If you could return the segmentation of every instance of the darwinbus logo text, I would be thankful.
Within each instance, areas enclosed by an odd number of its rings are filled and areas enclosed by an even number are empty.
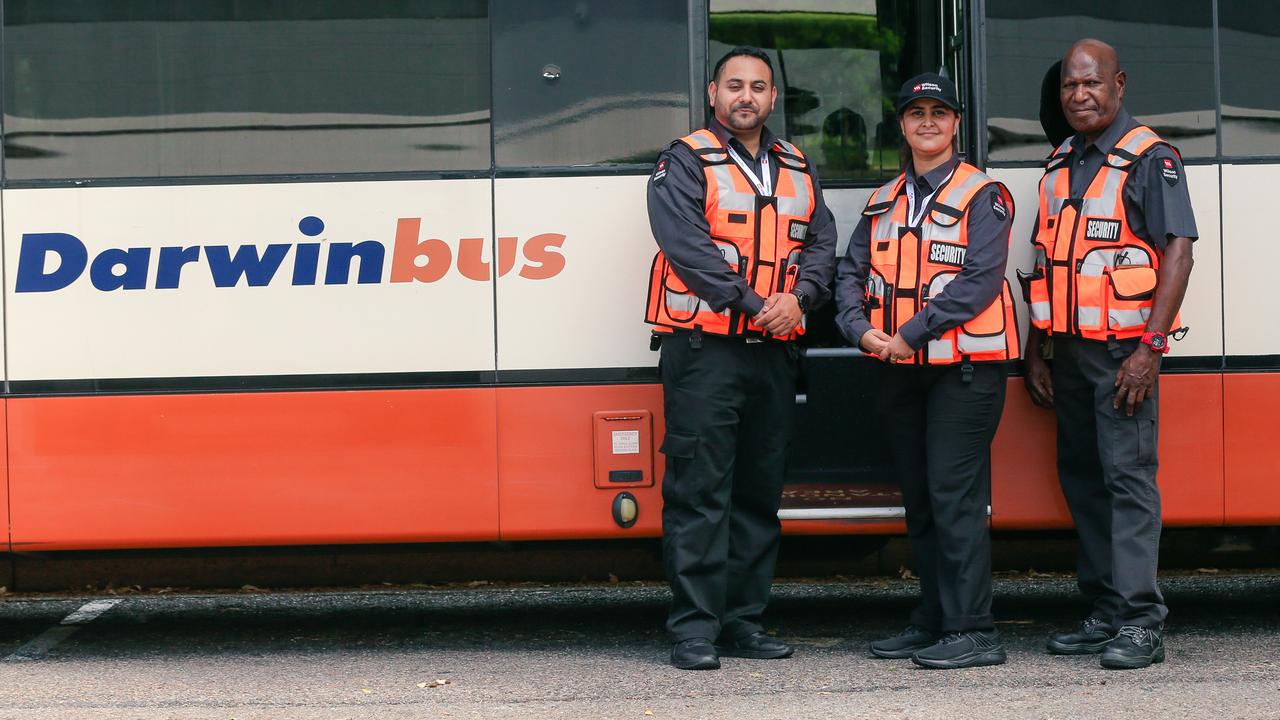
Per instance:
[[[177,289],[203,260],[216,288],[232,288],[241,284],[257,288],[271,284],[291,251],[293,255],[291,286],[321,285],[319,277],[323,265],[323,285],[348,285],[354,264],[358,284],[376,284],[384,281],[387,249],[381,241],[271,243],[260,250],[257,245],[219,245],[165,246],[158,248],[155,272],[151,273],[153,247],[109,248],[97,254],[90,262],[86,245],[76,236],[64,233],[24,233],[21,240],[15,290],[19,293],[54,292],[70,286],[83,276],[87,266],[90,284],[100,291],[147,289],[149,277],[154,279],[153,289]],[[399,218],[397,223],[388,281],[433,283],[443,279],[453,267],[465,278],[483,282],[491,279],[490,262],[485,259],[487,238],[460,238],[454,247],[439,238],[420,239],[421,218]],[[541,281],[558,275],[565,267],[565,258],[560,251],[565,235],[546,232],[529,238],[521,247],[518,237],[498,237],[498,277],[515,270],[518,248],[522,253],[519,277]],[[298,223],[299,232],[313,239],[324,231],[324,221],[310,215]],[[322,264],[322,248],[328,248]]]

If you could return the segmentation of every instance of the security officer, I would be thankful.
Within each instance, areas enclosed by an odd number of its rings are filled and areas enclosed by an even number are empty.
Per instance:
[[[873,193],[836,272],[837,325],[849,342],[889,364],[882,375],[877,420],[886,424],[905,507],[907,525],[922,596],[906,631],[870,645],[873,656],[911,659],[920,666],[949,669],[1005,663],[1006,655],[992,616],[991,562],[987,510],[990,494],[990,447],[1004,406],[1007,363],[1019,356],[1018,335],[1011,290],[1004,277],[1014,208],[1009,190],[957,156],[955,146],[961,110],[953,82],[938,74],[923,74],[906,82],[896,106],[912,159],[902,174]]]
[[[654,340],[659,342],[666,422],[663,527],[664,560],[674,599],[666,626],[674,639],[671,662],[680,669],[716,669],[721,655],[764,659],[789,657],[793,648],[765,634],[760,620],[769,598],[780,536],[779,509],[795,393],[797,354],[793,341],[802,330],[803,314],[827,299],[834,269],[835,223],[825,204],[814,168],[799,148],[774,136],[764,125],[778,97],[769,56],[757,48],[737,47],[716,64],[707,94],[715,116],[706,128],[676,141],[660,156],[647,189],[651,229],[660,249],[652,266],[646,320],[655,325]]]
[[[1167,352],[1192,267],[1192,242],[1198,236],[1180,155],[1149,128],[1137,122],[1121,107],[1127,80],[1112,46],[1087,38],[1074,44],[1062,62],[1060,98],[1063,110],[1076,134],[1062,143],[1050,157],[1040,186],[1039,215],[1032,240],[1037,257],[1032,275],[1024,276],[1032,318],[1024,383],[1034,403],[1057,410],[1058,477],[1079,534],[1078,583],[1093,607],[1078,629],[1050,636],[1047,649],[1058,654],[1100,653],[1103,668],[1141,668],[1164,659],[1162,630],[1167,611],[1156,577],[1161,514],[1157,483],[1157,381],[1162,356]],[[1046,335],[1051,339],[1052,362],[1045,360]]]

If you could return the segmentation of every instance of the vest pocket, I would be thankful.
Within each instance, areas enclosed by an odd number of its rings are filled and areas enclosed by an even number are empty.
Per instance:
[[[957,349],[961,355],[970,356],[977,360],[1008,359],[1013,355],[1009,340],[1009,321],[1014,315],[1012,292],[1007,280],[1005,280],[1000,295],[993,303],[971,320],[961,326],[957,335]]]
[[[1157,274],[1155,269],[1150,267],[1122,266],[1112,271],[1111,278],[1114,296],[1120,300],[1145,300],[1153,297],[1157,281]]]
[[[691,293],[688,288],[675,273],[664,259],[662,270],[663,306],[669,319],[678,323],[683,323],[692,320],[698,311],[700,299]]]
[[[1151,256],[1145,249],[1129,245],[1116,255],[1115,265],[1109,273],[1109,306],[1107,310],[1107,325],[1110,330],[1129,333],[1144,329],[1150,314],[1151,302],[1158,280],[1157,270],[1151,266]]]

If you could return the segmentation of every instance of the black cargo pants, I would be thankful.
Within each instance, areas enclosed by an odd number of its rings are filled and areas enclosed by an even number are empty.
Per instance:
[[[667,459],[662,488],[664,565],[674,598],[666,626],[675,641],[693,638],[738,638],[762,630],[761,617],[769,599],[780,539],[779,507],[784,476],[786,452],[795,405],[797,353],[792,343],[756,342],[705,335],[697,342],[691,332],[665,337],[660,348],[666,430],[661,449]]]
[[[1138,339],[1104,342],[1054,335],[1052,375],[1057,423],[1058,472],[1061,486],[1079,534],[1078,579],[1080,589],[1092,604],[1092,614],[1117,625],[1161,626],[1168,612],[1156,580],[1161,522],[1161,503],[1157,485],[1158,385],[1131,418],[1113,407],[1116,375],[1124,360],[1139,347]]]
[[[991,479],[990,448],[1002,414],[1007,384],[1007,369],[1003,363],[977,363],[966,369],[962,365],[922,366],[889,365],[883,373],[878,418],[887,425],[896,475],[902,491],[915,572],[920,577],[921,599],[909,622],[935,632],[958,632],[993,629],[991,555],[988,514]]]

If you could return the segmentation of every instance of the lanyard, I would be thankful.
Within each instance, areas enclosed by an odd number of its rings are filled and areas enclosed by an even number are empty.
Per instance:
[[[917,201],[916,194],[916,184],[914,180],[906,183],[906,190],[908,197],[908,209],[909,227],[917,227],[922,219],[925,210],[938,188],[946,184],[954,173],[954,168],[929,194]]]
[[[767,150],[762,150],[760,161],[760,174],[759,178],[752,172],[751,168],[731,146],[727,148],[731,157],[743,171],[761,195],[766,196],[772,196],[772,181],[770,173]]]

